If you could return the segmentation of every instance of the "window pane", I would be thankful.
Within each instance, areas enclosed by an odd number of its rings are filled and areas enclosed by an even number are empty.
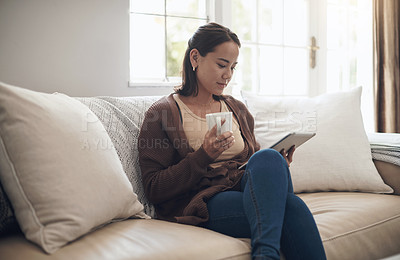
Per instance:
[[[256,64],[257,60],[257,51],[256,47],[252,46],[242,46],[239,57],[237,68],[237,70],[234,75],[235,82],[237,82],[237,86],[241,88],[242,90],[247,91],[252,91],[255,86],[256,88],[257,80],[257,68]]]
[[[328,65],[327,72],[327,83],[328,91],[335,91],[343,89],[347,89],[361,85],[366,86],[371,78],[369,76],[372,64],[372,28],[365,25],[372,24],[371,11],[363,9],[368,1],[358,1],[346,2],[340,1],[328,5],[328,19],[327,23],[328,27],[327,35],[328,45],[327,61]],[[363,7],[353,6],[358,4]]]
[[[358,41],[358,37],[359,31],[362,31],[362,27],[358,27],[359,24],[357,24],[359,20],[358,16],[358,12],[350,11],[349,14],[349,19],[348,24],[349,22],[348,41],[348,46],[349,78],[347,84],[348,86],[352,87],[356,87],[357,85],[357,57],[358,51],[357,53],[359,43]],[[360,46],[361,48],[361,43]]]
[[[358,1],[357,2],[358,8],[359,10],[363,10],[368,12],[370,9],[371,4],[371,0],[360,0]]]
[[[358,28],[363,28],[364,30],[358,29],[357,40],[357,48],[356,46],[357,54],[357,85],[365,86],[369,84],[373,85],[372,84],[373,80],[373,75],[372,70],[373,66],[372,62],[373,58],[372,52],[373,48],[373,41],[370,39],[373,39],[372,35],[373,31],[372,29],[365,29],[365,28],[369,28],[365,25],[372,25],[372,17],[368,11],[366,12],[362,11],[359,15]]]
[[[130,22],[130,48],[131,52],[130,54],[131,78],[134,79],[139,80],[144,78],[160,80],[165,78],[165,64],[164,25],[164,18],[159,16],[132,14]]]
[[[259,93],[262,95],[281,95],[283,91],[283,47],[260,47],[260,55],[259,68],[261,68],[260,75],[260,89]]]
[[[360,5],[360,2],[364,2],[364,3],[368,1],[364,0],[329,0],[326,2],[330,3],[342,5],[347,5],[355,7],[358,5]]]
[[[345,36],[347,32],[347,19],[345,10],[334,5],[328,5],[327,10],[327,49],[335,49],[339,48],[344,47],[345,41],[346,41]]]
[[[327,55],[327,59],[326,78],[327,82],[326,83],[326,88],[327,92],[333,92],[338,90],[342,88],[342,84],[341,83],[343,80],[344,75],[343,72],[343,67],[341,66],[342,62],[345,63],[342,59],[341,54],[339,51],[329,51],[328,49]]]
[[[169,17],[167,20],[167,77],[181,77],[182,64],[185,51],[187,47],[187,43],[189,39],[193,34],[199,26],[205,23],[205,21],[194,19],[181,18],[177,18]]]
[[[282,44],[283,38],[283,0],[263,0],[258,2],[259,32],[258,36],[260,42],[264,43],[277,44]]]
[[[284,45],[301,46],[306,46],[308,38],[308,26],[309,22],[308,20],[309,14],[308,9],[309,9],[308,5],[309,1],[307,0],[284,0],[285,5],[284,8],[285,8],[284,33]]]
[[[284,95],[307,95],[308,93],[309,74],[308,69],[308,50],[304,49],[296,48],[285,48],[284,53]]]
[[[254,8],[256,5],[256,1],[254,0],[242,1],[244,0],[232,0],[232,29],[238,36],[241,41],[254,41],[255,29],[255,23],[254,19],[256,18],[252,15]]]
[[[167,15],[187,16],[192,17],[202,18],[206,19],[207,18],[206,11],[206,1],[202,0],[167,0],[166,5]]]
[[[165,0],[153,0],[149,1],[137,0],[131,0],[130,3],[130,8],[131,12],[142,13],[161,14],[163,15],[165,10],[164,1]]]

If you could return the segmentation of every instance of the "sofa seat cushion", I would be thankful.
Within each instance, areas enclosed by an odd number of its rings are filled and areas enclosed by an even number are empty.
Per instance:
[[[329,260],[344,260],[346,259],[357,260],[377,259],[400,253],[400,196],[379,194],[348,192],[323,192],[319,193],[305,193],[299,195],[309,207],[314,216],[322,238],[327,256]]]
[[[150,220],[134,219],[110,224],[62,248],[52,255],[46,255],[36,246],[25,239],[22,234],[0,238],[0,254],[3,259],[31,259],[63,259],[67,260],[74,259],[96,260],[103,259],[125,259],[152,260],[156,259],[187,260],[205,259],[209,260],[216,259],[233,259],[237,260],[242,259],[250,260],[250,245],[238,239],[232,238],[212,231],[197,227],[187,225],[171,223],[152,219]]]
[[[7,259],[111,259],[115,260],[122,259],[250,259],[250,239],[236,239],[219,234],[215,232],[192,226],[177,224],[156,220],[139,220],[135,219],[110,224],[85,236],[61,249],[52,255],[46,255],[36,246],[25,239],[22,234],[0,238],[0,255]],[[359,260],[378,259],[400,253],[400,196],[392,195],[350,192],[323,192],[319,193],[303,193],[299,195],[307,204],[315,217],[324,245],[328,260]]]

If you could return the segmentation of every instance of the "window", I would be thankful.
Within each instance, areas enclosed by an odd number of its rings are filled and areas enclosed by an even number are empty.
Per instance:
[[[298,95],[303,96],[309,94],[310,79],[308,61],[308,47],[310,17],[309,12],[309,1],[305,0],[233,0],[231,8],[232,10],[232,28],[238,35],[242,42],[241,59],[239,63],[238,70],[236,77],[237,85],[236,90],[240,89],[254,92],[263,95]]]
[[[176,85],[180,80],[180,74],[183,57],[187,42],[193,33],[199,26],[208,22],[208,2],[203,0],[155,0],[149,1],[135,0],[131,0],[130,5],[130,81],[143,86],[147,84],[152,85]]]
[[[372,0],[232,0],[232,29],[238,33],[243,45],[241,52],[242,63],[236,76],[238,88],[269,95],[315,95],[345,89],[372,82]],[[315,60],[311,60],[311,55],[315,55]],[[315,53],[310,53],[313,48]],[[312,61],[316,63],[311,66]],[[312,86],[317,84],[321,86]]]
[[[331,0],[327,0],[327,27],[326,34],[327,44],[326,48],[327,68],[327,77],[326,86],[328,92],[340,89],[345,89],[362,85],[364,86],[372,82],[372,49],[373,42],[372,37],[372,0],[353,0],[349,1]]]
[[[326,17],[326,47],[321,54],[324,60],[320,61],[325,67],[324,72],[326,76],[320,85],[320,93],[350,89],[358,86],[362,86],[363,90],[361,102],[361,109],[363,116],[366,131],[373,132],[375,128],[374,123],[373,64],[373,19],[372,0],[327,0],[325,9],[327,14]]]
[[[187,42],[197,27],[209,21],[215,21],[228,27],[237,33],[242,43],[237,69],[227,91],[236,96],[240,96],[240,90],[250,91],[262,95],[289,96],[313,96],[329,92],[348,89],[363,85],[362,109],[366,131],[374,131],[373,96],[372,13],[372,0],[157,0],[147,1],[131,0],[131,41],[130,45],[131,51],[130,78],[132,86],[177,86],[180,82],[182,61]]]
[[[231,11],[232,15],[230,27],[237,33],[242,42],[240,58],[235,77],[235,83],[231,85],[233,95],[239,96],[241,90],[249,91],[262,95],[291,96],[313,96],[329,92],[349,89],[359,86],[363,86],[362,104],[361,108],[363,115],[366,131],[374,131],[373,92],[373,75],[372,0],[232,0]]]

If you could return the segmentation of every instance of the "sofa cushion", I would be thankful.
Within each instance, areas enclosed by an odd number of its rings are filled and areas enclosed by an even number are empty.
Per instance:
[[[143,187],[138,157],[137,140],[145,113],[152,103],[153,103],[161,97],[98,97],[76,98],[87,106],[98,118],[105,128],[116,150],[122,164],[124,170],[133,188],[144,208],[145,213],[151,217],[155,217],[155,211],[154,207],[148,200],[145,195]]]
[[[400,239],[400,196],[392,195],[351,192],[323,192],[319,193],[310,193],[298,194],[308,206],[313,214],[323,241],[328,260],[355,260],[378,259],[400,253],[399,243]]]
[[[152,260],[156,259],[171,260],[215,260],[220,259],[247,260],[251,259],[250,253],[251,249],[249,244],[240,240],[220,234],[216,232],[193,226],[174,223],[151,219],[152,220],[128,220],[121,222],[113,223],[82,238],[73,243],[62,248],[48,258],[51,259],[75,259],[96,260],[109,259]],[[0,239],[0,255],[7,259],[21,260],[30,259],[43,259],[43,253],[36,247],[28,242],[21,235],[18,234]]]
[[[145,213],[152,217],[156,217],[154,206],[149,202],[145,196],[141,178],[141,174],[138,159],[138,151],[136,145],[137,139],[144,116],[145,110],[146,112],[150,105],[160,98],[159,96],[129,97],[115,97],[103,96],[101,97],[81,97],[76,99],[86,105],[98,118],[105,128],[116,150],[122,164],[124,170],[133,188],[144,208]],[[16,229],[18,226],[9,202],[0,183],[0,208],[3,209],[0,214],[0,235]],[[104,147],[111,145],[103,142],[98,144]],[[87,118],[88,121],[92,121],[97,120],[94,118]]]
[[[124,172],[115,149],[111,146],[102,147],[103,143],[112,144],[103,126],[89,109],[78,101],[65,95],[40,93],[0,83],[0,179],[14,209],[19,225],[27,238],[40,246],[48,253],[53,253],[60,247],[101,225],[117,220],[132,217],[147,217]]]
[[[353,90],[327,94],[312,98],[276,98],[255,96],[243,93],[244,98],[251,112],[255,118],[255,134],[262,148],[267,148],[276,141],[289,132],[316,132],[316,136],[297,148],[291,166],[292,179],[295,192],[330,191],[358,191],[382,193],[390,193],[394,191],[383,182],[372,161],[370,145],[364,129],[360,108],[361,87]]]
[[[62,248],[50,256],[45,256],[41,250],[24,239],[23,235],[19,234],[0,238],[0,255],[7,259],[79,259],[92,260],[111,259],[115,260],[122,259],[142,260],[151,259],[205,259],[209,260],[218,259],[250,259],[250,239],[236,239],[205,229],[187,225],[171,223],[157,220],[146,220],[136,219],[113,223],[93,232]],[[322,238],[328,260],[359,260],[378,259],[400,253],[398,245],[400,238],[400,196],[367,193],[345,192],[300,193],[299,195],[307,204],[314,215]]]

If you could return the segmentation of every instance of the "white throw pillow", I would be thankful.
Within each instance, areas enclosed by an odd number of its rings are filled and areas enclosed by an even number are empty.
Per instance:
[[[295,192],[332,191],[357,191],[381,193],[390,193],[394,191],[383,182],[372,161],[370,145],[364,129],[360,107],[361,87],[348,91],[326,94],[312,98],[277,98],[256,96],[243,92],[242,95],[250,111],[255,118],[255,135],[262,148],[267,148],[286,134],[290,132],[316,132],[316,136],[296,149],[292,163],[290,168]]]
[[[48,253],[52,253],[67,243],[106,223],[131,217],[148,218],[143,212],[143,207],[138,200],[126,175],[113,145],[103,126],[99,120],[92,120],[97,117],[81,102],[62,94],[45,94],[0,83],[0,175],[1,181],[14,209],[17,220],[26,238],[41,246]]]

